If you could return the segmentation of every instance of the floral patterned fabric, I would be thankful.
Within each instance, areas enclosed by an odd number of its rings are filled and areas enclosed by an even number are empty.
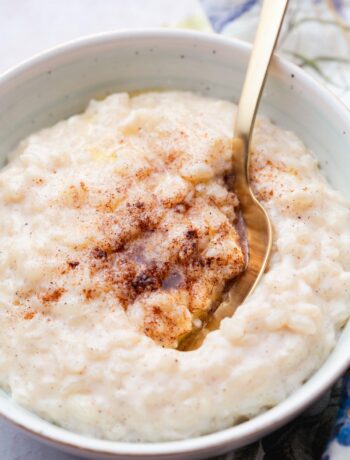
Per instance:
[[[344,0],[290,0],[288,11],[280,39],[278,52],[302,67],[324,83],[344,101],[350,107],[350,1]],[[202,5],[215,32],[240,38],[249,41],[253,40],[259,16],[261,1],[257,0],[201,0]]]
[[[279,42],[278,53],[300,66],[329,88],[350,108],[350,0],[291,0]],[[219,457],[217,460],[319,460],[350,460],[350,371],[321,399],[302,415],[287,425],[256,443],[233,453]],[[215,32],[249,41],[253,40],[258,22],[261,4],[260,0],[200,0],[202,6],[212,27]]]

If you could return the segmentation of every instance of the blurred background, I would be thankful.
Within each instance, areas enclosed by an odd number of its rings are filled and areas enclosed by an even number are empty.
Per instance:
[[[252,41],[258,20],[261,0],[88,0],[0,0],[0,22],[1,30],[0,53],[0,71],[4,71],[20,62],[45,49],[82,36],[125,28],[174,27],[210,31]],[[291,0],[280,43],[280,52],[328,85],[350,105],[350,78],[349,74],[350,56],[350,0]]]

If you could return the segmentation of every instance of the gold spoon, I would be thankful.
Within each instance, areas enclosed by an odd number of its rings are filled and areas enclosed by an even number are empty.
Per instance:
[[[251,156],[251,138],[257,111],[266,79],[268,69],[278,38],[289,0],[264,0],[257,31],[238,107],[235,124],[233,147],[233,163],[235,178],[235,191],[240,201],[240,206],[246,230],[246,238],[248,250],[246,269],[242,275],[235,279],[224,299],[203,328],[197,331],[195,330],[180,342],[179,350],[191,350],[199,347],[210,330],[218,329],[221,320],[225,317],[232,316],[237,307],[253,292],[260,280],[267,266],[270,256],[272,245],[272,226],[268,215],[266,211],[256,198],[250,184],[249,171]]]

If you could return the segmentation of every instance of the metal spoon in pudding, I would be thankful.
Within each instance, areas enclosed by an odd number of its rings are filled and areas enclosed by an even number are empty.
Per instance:
[[[272,226],[267,212],[255,196],[251,186],[249,172],[251,156],[251,139],[256,116],[267,74],[268,69],[278,38],[289,0],[264,0],[257,31],[238,107],[235,123],[233,146],[233,172],[235,176],[235,190],[240,202],[240,207],[245,227],[245,235],[247,254],[247,266],[242,275],[235,279],[226,293],[223,301],[208,319],[207,324],[200,329],[194,330],[180,342],[178,349],[183,350],[191,350],[199,347],[208,333],[218,328],[221,320],[226,317],[232,316],[237,307],[253,292],[266,269],[270,257],[272,245]]]

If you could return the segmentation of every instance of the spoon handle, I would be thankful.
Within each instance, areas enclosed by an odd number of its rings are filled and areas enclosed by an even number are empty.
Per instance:
[[[264,0],[263,3],[259,22],[249,63],[238,107],[235,125],[235,137],[241,139],[244,143],[246,158],[249,154],[249,145],[256,115],[265,82],[270,61],[276,44],[289,0]],[[248,161],[245,157],[246,166]]]

